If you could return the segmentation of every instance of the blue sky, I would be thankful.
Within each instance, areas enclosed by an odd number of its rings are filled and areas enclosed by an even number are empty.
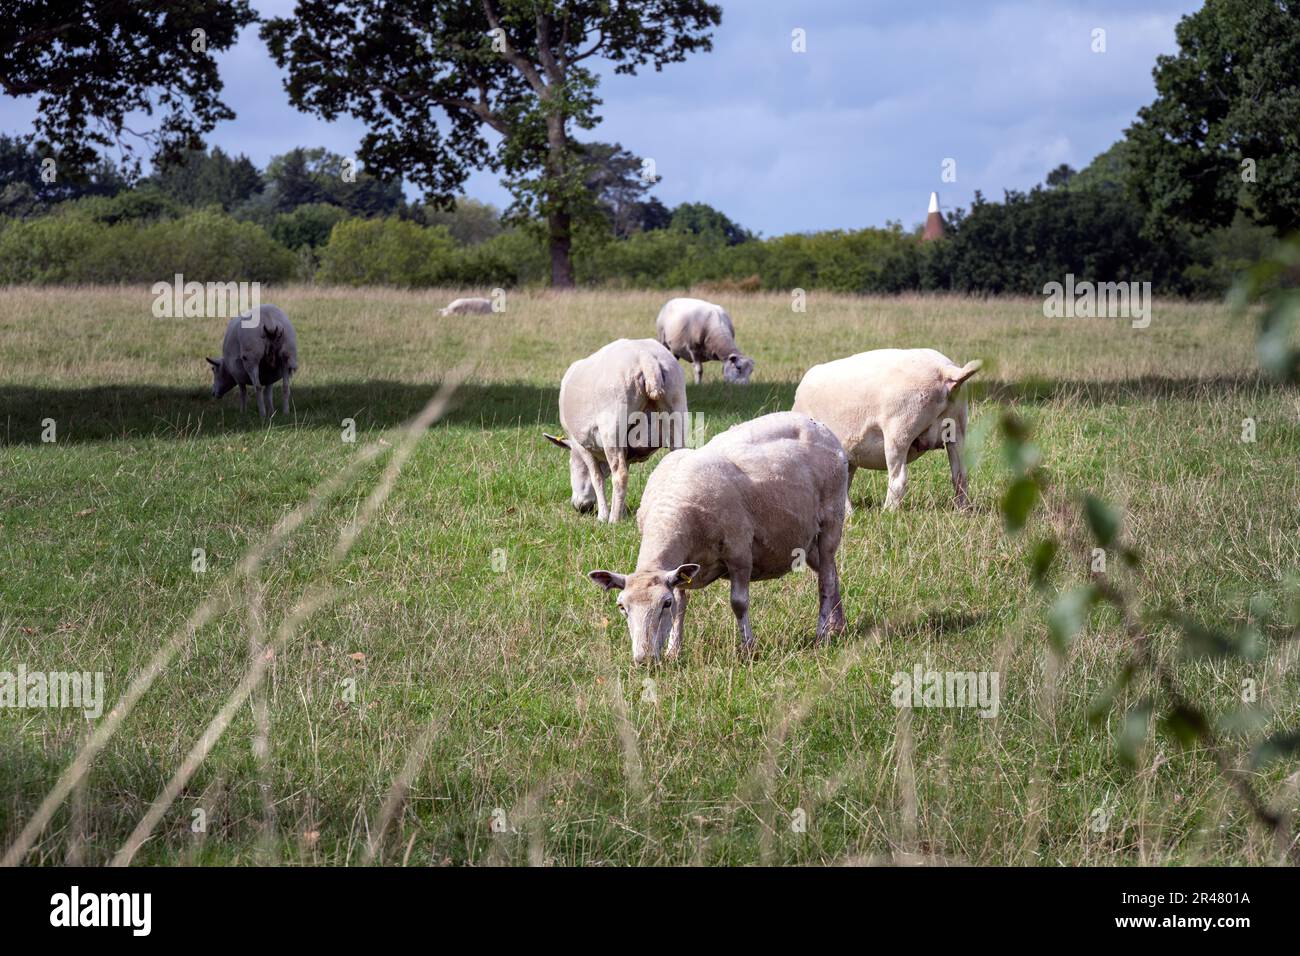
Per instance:
[[[637,77],[607,76],[602,86],[602,123],[589,137],[614,142],[653,160],[663,180],[654,191],[669,206],[686,201],[708,202],[749,228],[767,235],[831,228],[861,228],[899,219],[909,227],[923,220],[930,190],[939,190],[942,207],[968,206],[975,190],[999,199],[1004,189],[1030,187],[1062,161],[1080,168],[1115,141],[1154,92],[1151,73],[1157,54],[1175,52],[1174,28],[1179,18],[1201,6],[1194,0],[1026,0],[1020,2],[857,0],[725,0],[713,52]],[[226,101],[239,116],[216,129],[209,141],[264,166],[269,157],[298,145],[321,145],[350,156],[364,129],[348,118],[329,124],[292,108],[255,29],[248,29],[220,61]],[[0,101],[0,129],[10,133],[29,130],[35,101]],[[477,173],[466,183],[466,194],[504,207],[510,199],[491,173]],[[293,0],[252,0],[262,16],[291,14]],[[807,52],[792,52],[791,33],[805,30]],[[1106,52],[1093,53],[1093,29],[1105,29]],[[942,182],[942,162],[956,160],[956,182]]]

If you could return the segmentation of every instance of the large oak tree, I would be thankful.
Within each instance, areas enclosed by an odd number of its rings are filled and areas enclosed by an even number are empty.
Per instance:
[[[1156,222],[1178,220],[1200,228],[1228,225],[1239,208],[1282,233],[1300,228],[1300,4],[1290,0],[1207,0],[1203,8],[1183,18],[1176,28],[1179,53],[1159,57],[1154,72],[1157,100],[1140,110],[1138,121],[1128,130],[1130,185]]]
[[[722,19],[719,5],[694,0],[298,0],[293,17],[268,20],[261,32],[278,64],[288,69],[287,87],[293,105],[331,120],[344,113],[362,119],[369,127],[359,153],[369,172],[384,177],[400,175],[424,188],[429,202],[448,203],[474,168],[500,171],[515,198],[514,212],[544,218],[549,234],[552,285],[562,288],[574,284],[570,250],[575,219],[593,207],[583,180],[589,170],[571,133],[574,127],[590,129],[599,121],[595,63],[608,62],[617,73],[631,74],[647,64],[659,70],[697,50],[711,50],[710,32]],[[489,143],[490,130],[499,136],[498,143]]]
[[[0,87],[11,97],[38,95],[37,146],[42,153],[56,152],[60,168],[70,173],[96,165],[99,149],[116,145],[138,171],[132,133],[150,143],[155,156],[167,162],[202,146],[202,137],[219,121],[235,116],[218,97],[222,87],[212,53],[232,46],[240,28],[256,19],[246,0],[14,0],[3,5],[0,50]],[[161,114],[139,131],[128,125],[132,113]]]

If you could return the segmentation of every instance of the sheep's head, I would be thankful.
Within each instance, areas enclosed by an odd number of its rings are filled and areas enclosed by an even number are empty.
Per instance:
[[[755,365],[754,360],[737,352],[731,352],[723,362],[723,377],[726,382],[734,384],[748,384]]]
[[[626,619],[631,638],[633,663],[641,663],[648,658],[658,658],[667,641],[671,630],[675,603],[685,599],[679,590],[688,585],[701,568],[698,564],[684,564],[674,569],[636,572],[626,576],[603,570],[590,571],[588,577],[606,590],[620,590],[617,602],[618,610]]]
[[[571,503],[575,510],[582,514],[588,513],[595,509],[597,498],[595,490],[592,484],[589,471],[582,456],[573,446],[571,440],[544,433],[544,437],[557,446],[569,451],[569,459],[571,490]]]
[[[237,383],[225,368],[221,360],[208,357],[206,360],[211,367],[213,377],[212,394],[215,399],[219,399],[232,389]]]

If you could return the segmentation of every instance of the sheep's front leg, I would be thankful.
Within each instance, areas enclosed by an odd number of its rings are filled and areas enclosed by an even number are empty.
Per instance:
[[[692,353],[691,356],[694,372],[694,381],[696,385],[701,384],[702,380],[703,368],[702,362],[696,354]]]
[[[266,407],[264,391],[260,378],[260,371],[256,363],[245,363],[245,370],[250,380],[258,406],[260,416],[265,419],[269,416],[269,411]]]
[[[749,620],[749,569],[742,571],[732,571],[731,582],[730,603],[741,632],[741,652],[749,653],[753,651],[755,644],[755,638]]]
[[[272,390],[273,386],[269,384],[263,386],[263,394],[264,404],[266,411],[266,417],[273,415],[274,407]]]
[[[244,384],[239,385],[240,401],[240,410],[241,414],[246,412],[247,404],[247,388]]]
[[[292,373],[286,370],[282,382],[282,411],[287,417],[290,407],[290,385]]]
[[[906,490],[907,478],[907,457],[911,444],[910,440],[903,440],[895,436],[885,435],[885,453],[888,476],[888,490],[883,510],[895,510],[899,508]]]
[[[684,622],[688,595],[688,591],[684,588],[675,588],[674,593],[674,600],[672,624],[665,653],[668,658],[676,658],[680,652],[684,627]]]
[[[967,475],[964,460],[964,428],[959,425],[955,431],[954,440],[945,446],[949,461],[951,477],[955,493],[954,502],[958,510],[969,510]]]
[[[846,629],[836,562],[836,555],[842,529],[841,524],[836,527],[823,527],[818,542],[819,565],[818,570],[819,614],[817,637],[819,643],[829,635],[842,633]]]

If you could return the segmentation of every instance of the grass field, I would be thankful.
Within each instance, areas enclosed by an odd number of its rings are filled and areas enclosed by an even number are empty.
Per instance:
[[[154,320],[147,289],[0,289],[0,669],[104,671],[109,709],[154,662],[156,674],[52,818],[25,861],[105,863],[130,842],[136,863],[681,864],[896,862],[1028,864],[1269,864],[1282,858],[1203,755],[1152,736],[1132,773],[1115,759],[1116,720],[1089,727],[1087,704],[1114,674],[1126,645],[1114,616],[1100,613],[1059,663],[1047,648],[1043,599],[1029,587],[1024,541],[1005,534],[996,504],[1007,477],[991,437],[972,468],[973,512],[955,513],[943,454],[918,459],[902,511],[883,514],[884,474],[859,472],[840,559],[849,633],[827,647],[812,647],[817,591],[811,574],[754,585],[755,658],[741,660],[723,584],[692,600],[681,660],[655,669],[633,667],[624,622],[584,572],[635,564],[636,523],[608,526],[570,510],[566,456],[540,437],[558,426],[557,384],[568,363],[618,336],[651,336],[661,293],[514,293],[503,316],[439,318],[434,310],[453,294],[290,288],[263,292],[295,321],[302,363],[292,413],[264,426],[231,395],[214,404],[204,356],[216,354],[224,319]],[[1125,536],[1146,558],[1140,581],[1112,561],[1109,574],[1151,602],[1182,605],[1207,624],[1238,626],[1254,594],[1280,598],[1300,559],[1300,396],[1256,379],[1252,328],[1216,306],[1157,301],[1150,329],[1132,330],[1126,320],[1043,319],[1038,300],[868,299],[813,294],[803,315],[782,295],[727,297],[741,344],[759,363],[750,387],[723,387],[716,363],[687,395],[710,433],[790,404],[802,371],[818,361],[880,346],[934,346],[957,361],[986,360],[971,390],[976,428],[1012,407],[1034,425],[1054,490],[1039,517],[1070,543],[1053,584],[1087,580],[1091,555],[1075,496],[1091,489],[1123,507]],[[0,849],[11,844],[86,741],[90,723],[74,710],[0,710]],[[1178,663],[1186,688],[1216,715],[1235,708],[1247,677],[1275,716],[1261,731],[1297,726],[1300,682],[1282,632],[1273,629],[1256,663]],[[1002,699],[994,720],[967,709],[895,709],[890,675],[922,669],[998,672]],[[400,426],[468,368],[446,414],[412,444]],[[1294,762],[1261,776],[1258,786],[1278,808],[1300,810]],[[230,723],[208,753],[186,757],[228,700]],[[636,505],[655,460],[634,468],[629,500]],[[1175,661],[1178,638],[1157,626],[1159,654]],[[266,679],[230,701],[250,665]],[[157,823],[131,835],[158,795]],[[42,443],[43,419],[54,419],[57,441]],[[206,552],[206,572],[192,571],[194,548]],[[1245,418],[1255,420],[1256,441],[1241,440]]]

